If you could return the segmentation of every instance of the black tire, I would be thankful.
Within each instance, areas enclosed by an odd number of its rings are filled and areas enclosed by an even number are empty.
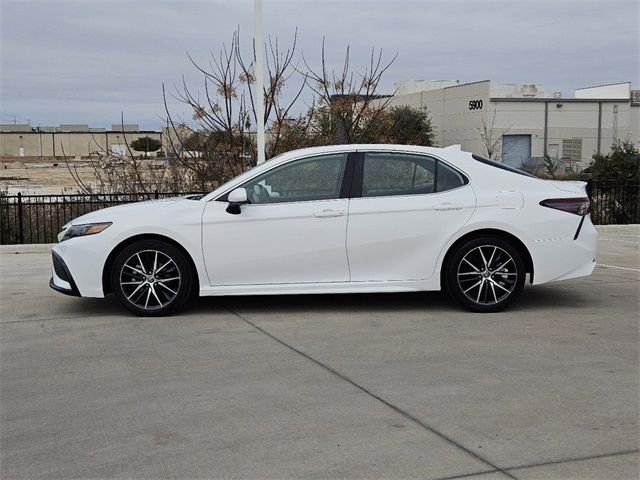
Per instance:
[[[454,251],[447,264],[445,273],[446,277],[446,289],[453,298],[469,310],[486,313],[499,311],[505,308],[515,301],[522,291],[526,275],[524,262],[518,250],[509,242],[501,238],[492,236],[484,236],[471,239],[461,245]]]
[[[158,240],[141,240],[126,247],[117,255],[111,269],[110,276],[111,288],[117,299],[126,309],[140,316],[161,316],[171,314],[181,309],[192,296],[194,282],[192,269],[185,255],[177,248],[169,243]]]

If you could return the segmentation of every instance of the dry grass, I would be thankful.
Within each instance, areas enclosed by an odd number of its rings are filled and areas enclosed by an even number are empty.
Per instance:
[[[0,159],[0,190],[5,190],[10,194],[21,192],[25,194],[50,194],[75,193],[78,189],[76,184],[69,172],[64,160],[50,158],[28,157],[5,157]],[[83,180],[90,181],[93,177],[93,171],[87,160],[71,160],[70,164],[74,166]]]

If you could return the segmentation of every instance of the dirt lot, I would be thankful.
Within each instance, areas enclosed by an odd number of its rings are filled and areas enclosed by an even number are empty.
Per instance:
[[[7,190],[10,195],[19,192],[26,194],[50,194],[75,193],[78,188],[64,159],[56,159],[50,158],[40,159],[36,157],[2,157],[0,161],[0,190]],[[70,167],[79,174],[83,181],[89,181],[93,178],[92,174],[93,170],[87,160],[77,160],[73,159],[69,161]]]
[[[14,254],[9,246],[0,255],[0,437],[2,478],[460,478],[484,480],[509,479],[636,479],[638,472],[638,321],[640,274],[639,227],[602,227],[598,264],[594,276],[525,289],[517,305],[505,313],[485,315],[464,312],[439,293],[421,294],[202,298],[180,317],[138,318],[126,315],[112,299],[78,299],[57,294],[47,287],[50,272],[49,253]]]

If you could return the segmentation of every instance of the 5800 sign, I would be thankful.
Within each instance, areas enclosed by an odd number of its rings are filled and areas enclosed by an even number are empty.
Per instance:
[[[469,110],[473,110],[482,109],[483,107],[483,100],[479,99],[481,100],[473,100],[469,101]]]

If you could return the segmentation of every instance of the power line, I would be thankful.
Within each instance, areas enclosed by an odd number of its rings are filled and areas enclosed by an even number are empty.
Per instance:
[[[7,118],[13,121],[14,124],[17,124],[19,119],[22,123],[23,121],[30,125],[31,125],[31,119],[27,117],[23,117],[14,113],[4,113],[0,112],[0,117]]]

